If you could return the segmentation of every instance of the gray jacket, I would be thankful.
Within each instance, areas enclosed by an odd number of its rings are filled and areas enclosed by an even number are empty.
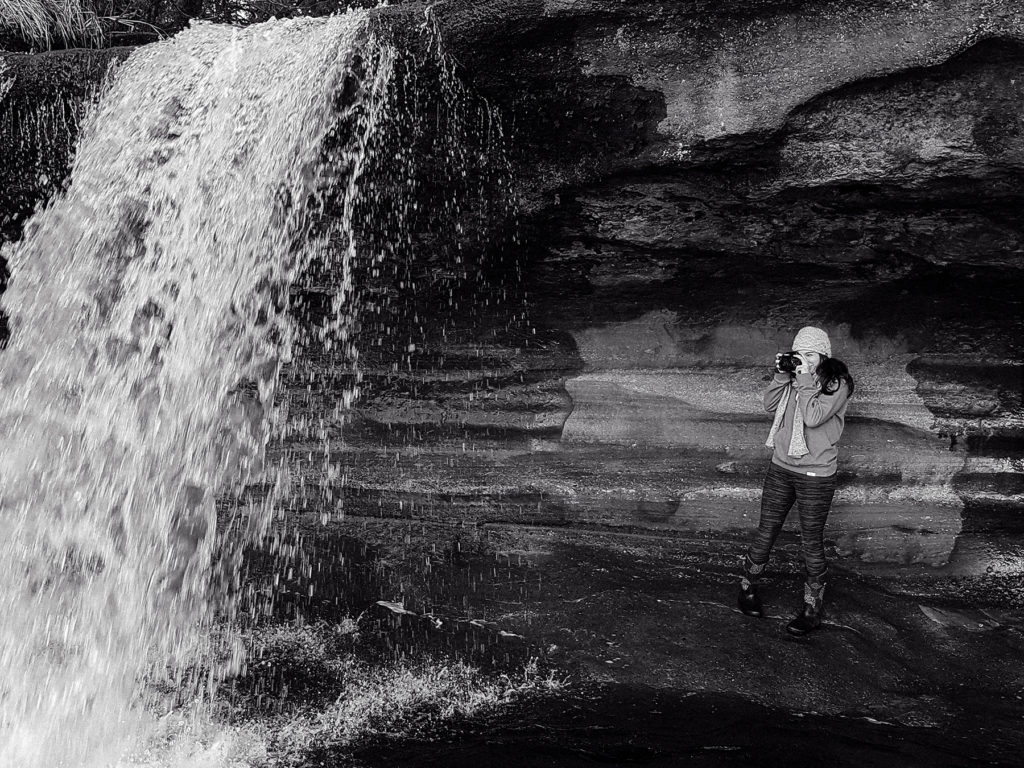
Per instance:
[[[788,470],[812,476],[830,476],[836,473],[838,452],[836,447],[844,428],[846,411],[849,398],[849,387],[843,382],[833,395],[822,394],[813,374],[776,373],[771,383],[765,391],[763,398],[765,410],[774,414],[787,387],[792,384],[793,390],[789,398],[782,423],[774,438],[773,462]],[[793,457],[788,455],[793,426],[794,415],[796,407],[800,408],[804,423],[804,432],[808,453],[801,457]]]

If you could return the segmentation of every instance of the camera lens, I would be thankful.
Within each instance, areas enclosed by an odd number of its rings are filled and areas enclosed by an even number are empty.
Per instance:
[[[800,363],[800,362],[796,355],[791,352],[782,355],[779,359],[777,366],[779,371],[792,373],[795,372]]]

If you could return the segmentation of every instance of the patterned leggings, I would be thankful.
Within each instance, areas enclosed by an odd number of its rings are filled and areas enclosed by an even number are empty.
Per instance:
[[[812,477],[784,469],[772,462],[765,477],[761,503],[760,521],[747,555],[750,564],[756,567],[754,573],[759,574],[769,558],[772,547],[794,502],[798,507],[803,552],[808,580],[816,581],[826,573],[823,535],[826,522],[836,488],[836,476],[822,477]]]

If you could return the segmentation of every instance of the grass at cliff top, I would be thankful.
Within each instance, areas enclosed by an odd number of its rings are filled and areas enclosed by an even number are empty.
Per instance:
[[[98,47],[121,44],[135,45],[175,34],[194,19],[242,25],[295,16],[322,16],[343,11],[350,7],[371,7],[378,4],[378,0],[177,0],[171,3],[164,0],[0,0],[0,50],[48,50],[77,47]]]
[[[100,32],[98,16],[88,4],[83,5],[83,0],[6,0],[0,19],[0,29],[8,35],[19,38],[36,47],[48,49],[60,44],[82,45],[92,43]]]

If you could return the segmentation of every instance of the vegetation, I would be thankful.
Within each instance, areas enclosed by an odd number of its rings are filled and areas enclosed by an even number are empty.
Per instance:
[[[356,621],[346,620],[339,624],[277,625],[250,631],[246,641],[251,656],[247,671],[223,687],[217,714],[200,732],[185,706],[176,720],[163,716],[166,729],[152,753],[154,761],[143,765],[218,765],[293,768],[313,764],[333,764],[353,747],[381,737],[444,737],[446,723],[491,712],[518,701],[559,691],[565,684],[531,662],[511,673],[484,672],[459,661],[403,655],[400,661],[380,655],[379,637],[362,634]]]
[[[374,0],[0,0],[0,49],[17,50],[47,50],[75,47],[99,47],[113,45],[134,45],[152,41],[178,32],[194,19],[241,25],[265,21],[273,17],[312,16],[327,15],[350,7],[376,5]]]
[[[94,42],[100,31],[97,15],[82,5],[82,0],[0,0],[0,34],[29,43],[36,47],[47,49],[68,44]]]
[[[269,628],[252,639],[255,660],[248,680],[267,679],[266,670],[274,670],[272,678],[282,682],[271,691],[258,686],[239,689],[250,705],[260,700],[257,710],[248,709],[237,698],[233,705],[234,713],[248,712],[244,719],[265,729],[271,765],[304,765],[310,752],[330,753],[379,734],[425,734],[452,720],[503,706],[525,696],[543,694],[562,687],[554,677],[541,674],[533,662],[515,674],[487,674],[456,660],[439,661],[427,658],[390,661],[365,657],[355,622],[344,625],[325,625]]]

